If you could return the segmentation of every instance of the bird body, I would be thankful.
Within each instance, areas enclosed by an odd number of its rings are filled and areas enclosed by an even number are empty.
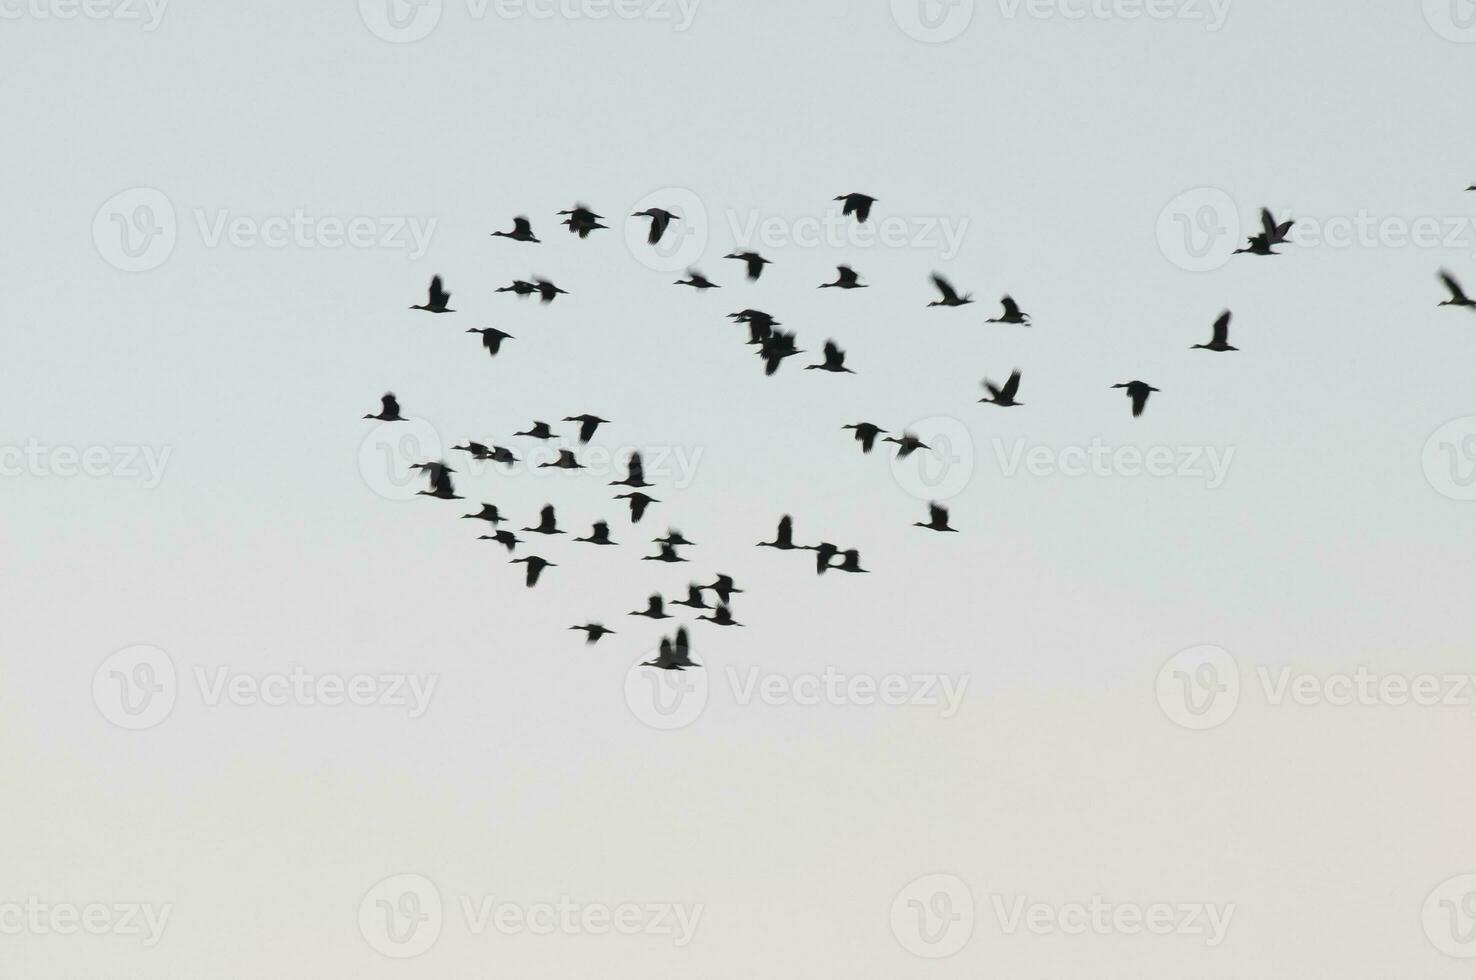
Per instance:
[[[881,441],[896,444],[898,447],[895,458],[902,459],[907,458],[919,449],[927,449],[931,451],[931,447],[926,444],[910,433],[904,433],[902,438],[889,437]]]
[[[949,510],[935,502],[929,505],[930,519],[928,523],[915,522],[913,526],[940,532],[958,533],[949,524]]]
[[[613,499],[625,499],[629,501],[630,510],[633,523],[639,523],[649,505],[660,501],[642,492],[638,491],[633,493],[624,493],[616,495]]]
[[[586,641],[586,645],[593,645],[606,635],[613,635],[615,631],[609,629],[598,623],[589,623],[584,625],[572,626],[568,629],[586,632],[587,636]]]
[[[1022,405],[1016,399],[1021,379],[1021,372],[1016,369],[1003,387],[997,387],[987,379],[982,382],[984,386],[990,393],[992,397],[980,399],[980,403],[990,403],[1002,407],[1016,407]]]
[[[647,607],[643,610],[632,611],[627,615],[656,619],[667,619],[672,617],[664,611],[663,600],[661,594],[654,594],[649,597]]]
[[[659,561],[669,563],[676,563],[689,561],[678,555],[674,545],[667,543],[663,543],[658,554],[651,556],[643,556],[642,561]]]
[[[531,588],[536,585],[544,569],[558,566],[538,556],[534,555],[513,559],[509,563],[526,563],[526,587]]]
[[[609,420],[586,413],[578,416],[565,417],[562,421],[569,422],[576,422],[580,424],[579,440],[580,444],[588,444],[600,424],[609,424]]]
[[[447,306],[452,295],[444,290],[442,278],[438,275],[433,276],[428,289],[428,295],[426,304],[410,306],[410,309],[426,311],[439,314],[444,313],[457,312]]]
[[[495,526],[504,520],[496,506],[488,503],[484,503],[479,513],[462,515],[464,519],[477,519],[487,521]]]
[[[999,317],[988,319],[986,323],[994,323],[1015,324],[1029,326],[1031,321],[1030,315],[1022,312],[1015,300],[1010,295],[1005,295],[1002,299],[1003,312]]]
[[[604,546],[610,546],[618,544],[610,539],[608,522],[598,521],[593,524],[590,536],[575,538],[574,542],[587,543]]]
[[[633,213],[632,217],[646,217],[652,220],[647,238],[648,244],[653,245],[659,244],[672,220],[679,220],[679,216],[659,207],[655,207]]]
[[[525,527],[521,529],[523,532],[550,535],[556,535],[565,533],[557,527],[555,508],[551,503],[541,508],[540,517],[540,524],[536,527]]]
[[[1111,386],[1115,389],[1125,389],[1132,402],[1134,418],[1139,417],[1144,413],[1147,402],[1151,394],[1160,390],[1140,380]]]
[[[887,433],[886,431],[871,423],[865,422],[843,426],[842,430],[853,430],[855,434],[854,439],[861,444],[864,453],[870,453],[874,446],[877,436]]]
[[[1461,307],[1476,310],[1476,301],[1469,298],[1464,292],[1460,284],[1450,272],[1442,270],[1440,274],[1440,278],[1452,295],[1452,298],[1439,304],[1442,307],[1446,306]]]
[[[1217,352],[1232,352],[1239,349],[1228,344],[1228,331],[1232,316],[1231,311],[1225,311],[1218,319],[1214,325],[1214,332],[1211,341],[1207,344],[1200,344],[1192,345],[1191,349],[1199,349]]]
[[[943,298],[929,303],[928,307],[956,307],[971,304],[973,300],[970,293],[961,297],[948,281],[939,274],[935,273],[931,277],[933,283]]]
[[[818,288],[838,288],[847,290],[867,287],[859,282],[858,274],[848,265],[837,265],[838,277],[835,282],[823,283]]]
[[[733,619],[731,612],[727,605],[719,605],[711,616],[701,615],[695,617],[699,620],[711,622],[716,625],[727,626],[741,626],[745,625]]]
[[[632,451],[629,455],[627,465],[628,474],[625,479],[618,481],[613,481],[608,485],[615,486],[625,486],[635,488],[644,488],[652,485],[645,481],[642,456],[638,451]]]
[[[478,540],[489,540],[503,545],[509,553],[513,552],[517,544],[522,543],[522,540],[518,538],[512,532],[505,530],[499,530],[492,535],[483,535],[479,536]]]
[[[387,392],[381,397],[381,411],[377,414],[366,414],[362,418],[383,421],[405,421],[401,414],[400,406],[394,394]]]
[[[839,348],[835,341],[829,339],[824,346],[824,359],[822,363],[805,366],[807,370],[822,370],[832,373],[856,373],[850,369],[844,366],[845,352]]]
[[[713,584],[703,587],[707,590],[714,591],[722,605],[729,605],[731,595],[740,593],[744,591],[736,586],[733,578],[726,574],[719,574]]]
[[[514,437],[527,437],[546,441],[558,437],[552,432],[548,423],[536,420],[529,430],[514,433]]]
[[[745,262],[747,278],[751,281],[758,281],[763,271],[763,267],[772,262],[753,251],[729,253],[725,258]]]
[[[798,550],[800,546],[794,544],[792,538],[792,527],[793,523],[791,515],[784,515],[778,523],[774,542],[759,542],[757,546],[774,548],[778,550]]]
[[[536,243],[541,241],[533,235],[529,219],[524,216],[519,216],[514,219],[514,227],[511,232],[497,231],[491,233],[492,237],[504,237],[521,242]]]
[[[538,468],[557,468],[569,470],[584,469],[585,467],[577,461],[573,451],[566,449],[561,449],[557,460],[538,464]]]
[[[487,328],[470,328],[465,332],[481,334],[483,347],[489,352],[489,356],[495,357],[499,352],[503,341],[507,339],[515,339],[512,335],[495,328],[489,327]]]
[[[837,196],[832,200],[844,202],[842,216],[849,216],[854,214],[858,222],[863,224],[867,222],[872,205],[878,200],[868,195],[860,193],[849,193]]]
[[[683,280],[676,280],[674,284],[688,286],[700,290],[705,290],[713,288],[721,288],[699,272],[689,269],[687,273],[689,279]]]

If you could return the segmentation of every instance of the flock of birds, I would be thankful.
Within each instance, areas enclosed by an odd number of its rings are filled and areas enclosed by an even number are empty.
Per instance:
[[[733,617],[732,597],[743,592],[730,575],[719,573],[709,585],[690,584],[685,598],[668,602],[659,594],[650,595],[645,606],[627,614],[654,620],[675,619],[667,606],[680,606],[700,613],[694,619],[718,626],[744,626]],[[744,325],[768,376],[776,374],[787,358],[801,353],[795,332],[781,330],[782,323],[763,310],[745,309],[727,316]],[[756,544],[779,551],[812,551],[817,573],[865,574],[858,548],[844,549],[830,542],[795,544],[792,517],[781,517],[772,540]],[[609,484],[623,489],[611,499],[627,502],[632,526],[640,523],[651,505],[662,502],[649,494],[641,453],[629,453],[625,478]],[[871,453],[878,440],[895,446],[898,459],[932,448],[907,431],[895,435],[871,422],[845,424],[864,453]],[[1234,254],[1275,257],[1277,246],[1287,244],[1295,221],[1277,221],[1269,209],[1261,210],[1262,229]],[[672,671],[701,666],[690,659],[690,638],[686,626],[679,626],[673,637],[661,639],[657,657],[641,665]],[[418,494],[445,500],[460,500],[451,475],[456,471],[443,460],[412,464],[430,483]],[[527,541],[508,528],[496,504],[483,503],[480,510],[461,517],[485,522],[494,533],[478,536],[514,552]],[[569,232],[584,240],[597,230],[608,230],[603,217],[581,204],[558,213]],[[568,293],[548,279],[516,280],[495,290],[525,298],[536,294],[545,305]],[[679,549],[695,546],[678,531],[669,528],[667,534],[650,540],[659,548],[642,560],[669,563],[688,562]],[[988,394],[979,401],[1003,408],[1019,407],[1020,371],[1016,370],[1001,386],[986,378],[982,383]],[[510,448],[470,441],[452,448],[479,460],[512,466],[520,461]],[[654,206],[632,216],[650,220],[647,244],[657,247],[681,216]],[[947,279],[935,272],[931,280],[939,295],[928,307],[961,307],[974,303],[971,293],[960,294]],[[455,313],[440,275],[431,279],[425,302],[409,308],[437,314]],[[1127,394],[1134,417],[1142,416],[1156,387],[1139,379],[1112,385]],[[1216,320],[1210,340],[1190,348],[1222,354],[1239,350],[1229,344],[1230,310]],[[877,198],[852,192],[833,199],[843,203],[843,215],[865,224]],[[554,506],[543,506],[537,525],[522,527],[520,533],[550,538],[564,534]],[[825,341],[822,360],[804,369],[853,374],[845,365],[846,353],[832,340]],[[771,261],[754,251],[731,252],[724,258],[741,262],[748,281],[758,281]],[[587,445],[607,419],[588,413],[563,417],[563,422],[576,424],[578,444]],[[558,565],[534,553],[509,559],[525,566],[526,587],[536,587],[546,570]],[[1001,314],[985,322],[1030,327],[1032,320],[1010,295],[1003,296]],[[509,231],[493,231],[492,236],[524,243],[540,243],[527,216],[518,216]],[[1439,275],[1452,297],[1438,305],[1476,309],[1476,305],[1450,272],[1442,270]],[[933,502],[927,520],[913,525],[933,532],[954,533],[947,508]],[[380,411],[363,417],[387,423],[407,421],[393,392],[382,395]],[[467,329],[478,334],[489,355],[495,358],[512,335],[492,327]],[[615,546],[608,521],[595,521],[588,534],[571,540],[591,546]],[[852,266],[838,265],[836,279],[818,286],[847,290],[867,288]],[[560,437],[547,422],[537,421],[513,437],[546,442]],[[584,469],[575,450],[561,448],[556,459],[538,464],[541,468]],[[704,291],[721,287],[694,268],[674,284]],[[598,621],[568,627],[585,633],[588,645],[616,632]]]

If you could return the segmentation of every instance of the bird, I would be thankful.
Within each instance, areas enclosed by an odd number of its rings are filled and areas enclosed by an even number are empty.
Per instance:
[[[578,416],[563,417],[562,422],[580,422],[579,443],[588,444],[600,424],[609,424],[609,420],[589,414],[583,414]]]
[[[516,464],[519,461],[510,450],[499,446],[493,446],[488,459],[494,462],[510,465]]]
[[[867,422],[843,426],[841,430],[853,430],[855,434],[854,439],[861,444],[864,453],[870,453],[874,446],[877,436],[885,434],[887,430],[882,429],[874,424]]]
[[[489,503],[482,503],[482,509],[478,513],[462,515],[464,519],[477,519],[486,521],[494,525],[501,523],[504,519],[501,515],[497,506]]]
[[[1001,389],[985,378],[982,383],[992,396],[980,399],[980,403],[991,403],[1001,407],[1016,407],[1024,404],[1016,401],[1022,373],[1016,369]]]
[[[450,475],[452,471],[443,464],[439,464],[432,468],[427,467],[431,481],[431,489],[418,491],[416,495],[424,495],[448,500],[465,499],[455,493],[453,483]]]
[[[538,468],[557,468],[569,470],[584,469],[585,467],[577,461],[573,451],[566,449],[561,449],[557,460],[538,464]]]
[[[469,441],[465,446],[452,446],[453,451],[461,451],[469,453],[475,460],[487,460],[492,458],[492,450],[485,445],[474,441]]]
[[[845,354],[833,340],[828,340],[824,346],[824,361],[819,364],[814,364],[806,366],[805,370],[822,370],[832,373],[856,373],[850,369],[844,366]]]
[[[837,196],[832,200],[844,202],[843,209],[843,216],[849,216],[854,214],[860,223],[866,223],[869,217],[871,206],[878,200],[868,195],[859,193],[849,193]]]
[[[697,609],[712,609],[704,600],[702,587],[695,584],[689,584],[687,598],[682,600],[676,600],[671,604]]]
[[[555,509],[551,503],[543,507],[540,512],[540,524],[536,527],[526,527],[520,529],[524,532],[554,535],[566,533],[557,527]]]
[[[495,292],[501,293],[506,292],[510,292],[514,293],[520,297],[526,297],[539,291],[538,286],[531,282],[523,280],[515,280],[509,285],[496,288]]]
[[[688,269],[687,274],[689,278],[685,280],[676,280],[674,284],[687,286],[702,290],[721,287],[707,279],[705,276],[693,269]]]
[[[659,643],[657,659],[645,662],[641,665],[667,670],[683,670],[688,667],[700,667],[701,665],[691,661],[689,653],[689,641],[685,628],[679,628],[676,632],[674,641],[664,638]]]
[[[1133,414],[1135,418],[1142,415],[1151,394],[1161,390],[1139,380],[1111,386],[1115,389],[1125,389],[1133,404]]]
[[[776,319],[766,312],[752,309],[746,309],[736,313],[728,314],[729,318],[741,323],[762,323],[769,327],[781,325]]]
[[[1289,242],[1289,232],[1295,224],[1295,220],[1289,220],[1278,224],[1269,208],[1262,208],[1261,217],[1263,232],[1271,246]]]
[[[928,307],[955,307],[973,303],[972,294],[965,295],[961,298],[949,282],[939,274],[935,273],[931,277],[933,283],[942,295],[942,299],[928,303]]]
[[[1239,349],[1228,344],[1228,332],[1232,317],[1232,312],[1227,310],[1215,321],[1213,336],[1209,343],[1192,345],[1191,349],[1200,349],[1218,352],[1231,352]]]
[[[624,493],[616,495],[613,499],[628,499],[633,523],[639,523],[649,505],[660,501],[642,492],[638,491],[633,493]]]
[[[1476,303],[1465,294],[1460,284],[1450,272],[1443,270],[1438,274],[1452,295],[1451,299],[1440,303],[1439,306],[1464,307],[1470,309],[1476,309]],[[385,395],[386,401],[393,396]]]
[[[851,549],[842,552],[843,560],[841,564],[833,566],[840,571],[851,573],[868,573],[868,570],[860,567],[859,551],[855,549]]]
[[[770,376],[776,373],[785,358],[804,352],[796,347],[796,337],[794,333],[775,330],[762,338],[758,353],[765,363],[765,375]]]
[[[990,323],[1016,324],[1029,326],[1031,322],[1030,315],[1022,312],[1014,299],[1006,294],[1002,299],[1003,312],[1000,317],[992,318],[985,322]]]
[[[896,444],[898,448],[895,458],[900,459],[907,458],[919,449],[927,449],[931,451],[931,447],[926,444],[910,433],[904,432],[902,438],[888,437],[881,441]]]
[[[483,535],[479,536],[478,540],[487,540],[496,542],[505,546],[509,553],[513,552],[517,544],[522,543],[522,539],[517,538],[511,531],[503,530],[498,530],[492,535]]]
[[[777,526],[775,540],[771,542],[759,542],[756,546],[765,547],[771,547],[781,551],[796,550],[801,547],[794,544],[792,538],[792,529],[793,523],[791,515],[784,515],[780,520]]]
[[[545,422],[535,420],[531,428],[526,431],[513,433],[515,437],[527,437],[542,440],[549,440],[557,437],[557,435],[551,431],[550,426]]]
[[[695,546],[695,542],[686,539],[680,531],[673,529],[668,529],[668,534],[664,537],[658,537],[652,539],[654,543],[662,543],[677,546]]]
[[[393,421],[406,421],[402,416],[399,404],[394,394],[387,392],[381,397],[381,411],[377,414],[365,414],[363,418],[388,422]]]
[[[491,356],[495,357],[499,352],[503,341],[507,339],[517,339],[512,335],[492,327],[486,328],[470,328],[465,332],[482,334],[482,344]]]
[[[577,537],[573,539],[575,542],[586,543],[604,546],[610,546],[618,544],[609,537],[609,527],[606,521],[598,521],[593,523],[591,532],[588,537]]]
[[[589,623],[587,624],[568,627],[571,630],[583,631],[587,633],[586,645],[595,645],[604,635],[612,635],[616,632],[609,629],[598,623]]]
[[[817,288],[836,288],[845,289],[868,288],[863,284],[859,284],[858,275],[849,265],[837,265],[838,278],[835,282],[823,283]]]
[[[557,295],[563,294],[567,296],[567,291],[557,286],[548,279],[534,279],[534,284],[541,297],[541,302],[546,305],[552,303]]]
[[[599,222],[604,219],[602,215],[598,215],[581,204],[576,204],[573,209],[557,212],[562,216],[566,216],[566,220],[562,223],[570,228],[571,233],[577,234],[581,239],[587,238],[593,230],[609,228]]]
[[[491,237],[506,237],[520,242],[539,243],[540,239],[534,236],[529,219],[524,216],[518,216],[514,219],[514,227],[511,232],[497,231],[492,232]]]
[[[731,610],[725,605],[719,605],[712,616],[700,615],[696,617],[699,620],[708,621],[720,626],[743,626],[744,624],[738,622],[732,618]]]
[[[1465,190],[1468,192],[1476,192],[1476,185],[1472,185]]]
[[[823,575],[832,565],[832,561],[839,553],[838,547],[828,542],[823,542],[808,549],[816,552],[816,572]]]
[[[654,594],[649,597],[646,609],[633,611],[627,614],[633,616],[640,616],[653,619],[666,619],[672,617],[664,611],[663,600],[661,594]]]
[[[439,462],[428,462],[412,464],[410,469],[421,470],[433,483],[444,472],[456,472],[443,461]]]
[[[1273,250],[1272,244],[1265,234],[1259,234],[1248,239],[1248,246],[1235,250],[1234,254],[1252,254],[1260,256],[1271,256],[1281,254]]]
[[[650,556],[643,556],[642,561],[659,561],[667,563],[676,563],[689,561],[688,559],[682,558],[677,554],[675,546],[668,543],[663,543],[658,554]]]
[[[526,575],[526,585],[529,589],[536,585],[543,570],[549,567],[557,567],[556,565],[538,556],[534,555],[513,559],[509,563],[523,563],[527,564]]]
[[[931,503],[929,507],[930,521],[927,523],[915,522],[913,526],[927,529],[938,532],[957,533],[957,529],[952,528],[949,524],[949,510],[938,503]]]
[[[729,605],[731,595],[743,593],[743,589],[736,587],[733,577],[726,574],[718,574],[714,583],[703,588],[707,590],[714,591],[722,605]]]
[[[680,668],[702,666],[690,660],[690,651],[688,634],[685,627],[678,627],[675,633],[673,643],[674,662]]]
[[[451,296],[443,287],[442,277],[434,274],[429,285],[427,302],[422,305],[411,305],[410,309],[421,310],[439,314],[442,313],[457,312],[447,306]]]
[[[629,455],[627,463],[627,476],[624,480],[610,482],[609,486],[626,486],[634,488],[643,488],[653,485],[645,481],[644,474],[643,461],[639,451],[632,451]]]
[[[757,281],[760,277],[766,264],[772,264],[771,261],[752,251],[730,253],[724,257],[728,259],[738,260],[745,263],[747,278],[751,281]]]
[[[680,216],[658,207],[655,207],[633,213],[632,217],[646,217],[652,220],[647,239],[649,245],[658,245],[672,220],[680,220]]]

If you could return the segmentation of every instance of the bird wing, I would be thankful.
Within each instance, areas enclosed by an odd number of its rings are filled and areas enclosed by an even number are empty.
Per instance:
[[[943,296],[945,301],[952,302],[958,300],[958,295],[950,283],[941,276],[937,274],[933,274],[931,278],[934,284]]]
[[[1134,417],[1138,417],[1142,415],[1145,409],[1150,393],[1146,388],[1134,388],[1129,392],[1132,399]]]
[[[826,363],[830,365],[840,365],[844,359],[844,353],[833,340],[826,342],[824,346],[824,354]]]
[[[382,414],[389,416],[398,416],[400,413],[400,406],[395,396],[391,393],[387,393],[382,396]]]
[[[1005,295],[1002,300],[1005,318],[1013,318],[1019,315],[1020,309],[1017,303],[1013,300],[1011,296]]]
[[[633,451],[630,455],[628,465],[628,479],[634,483],[645,483],[643,464],[642,458],[639,452]]]
[[[1021,371],[1015,370],[1005,385],[1002,393],[1008,400],[1013,400],[1018,391],[1021,379]]]
[[[948,522],[949,513],[946,508],[938,504],[930,504],[929,508],[930,516],[930,522],[940,526],[946,526]]]
[[[581,424],[580,435],[580,441],[588,444],[599,424],[599,420],[587,419]]]
[[[1462,303],[1470,302],[1469,301],[1461,286],[1451,273],[1442,270],[1440,277],[1452,294],[1454,299]]]
[[[454,488],[449,470],[443,466],[439,466],[431,472],[432,489],[435,493],[450,495],[454,493]]]
[[[1228,344],[1228,330],[1232,317],[1232,313],[1226,310],[1216,322],[1214,326],[1214,334],[1213,343],[1217,346],[1222,346]]]
[[[438,275],[434,275],[432,279],[429,288],[429,305],[437,306],[446,304],[450,299],[450,294],[444,291],[442,278]]]
[[[856,284],[858,281],[858,274],[849,266],[842,265],[837,267],[838,271],[838,281],[842,284]]]
[[[792,542],[792,518],[788,515],[784,515],[780,520],[777,528],[776,541],[780,543],[788,543]]]

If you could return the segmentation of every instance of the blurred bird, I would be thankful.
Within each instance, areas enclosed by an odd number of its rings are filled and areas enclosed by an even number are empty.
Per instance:
[[[781,551],[795,550],[801,547],[794,544],[792,538],[793,521],[791,515],[784,515],[779,521],[776,532],[775,540],[771,542],[759,542],[757,546],[774,548]]]
[[[496,506],[488,503],[483,503],[482,508],[478,513],[462,515],[464,519],[475,519],[487,521],[495,526],[504,520]]]
[[[431,489],[418,491],[416,495],[425,495],[447,500],[464,499],[455,493],[450,474],[451,470],[442,463],[434,468],[427,469],[431,480]]]
[[[808,549],[816,552],[816,572],[823,575],[832,565],[832,561],[839,553],[838,547],[828,542],[823,542]]]
[[[870,453],[874,446],[877,436],[887,432],[872,423],[864,422],[863,423],[847,425],[842,427],[843,430],[854,430],[855,434],[854,439],[861,444],[864,453]]]
[[[664,611],[662,595],[654,594],[649,597],[646,609],[633,611],[627,615],[644,617],[654,619],[666,619],[672,617]]]
[[[557,468],[571,470],[584,469],[585,467],[577,461],[573,451],[566,449],[561,449],[557,460],[538,464],[538,468]]]
[[[541,241],[533,235],[529,219],[524,216],[514,217],[514,227],[511,232],[497,231],[492,232],[491,237],[505,237],[522,242],[537,243]]]
[[[850,369],[844,366],[845,354],[832,339],[824,344],[824,362],[806,366],[805,370],[822,370],[833,373],[856,373]]]
[[[643,488],[653,485],[645,481],[642,456],[639,451],[632,451],[629,455],[627,463],[628,476],[624,479],[619,481],[611,481],[609,485],[614,486],[626,486],[634,488]]]
[[[979,399],[981,403],[991,403],[1001,407],[1015,407],[1023,405],[1016,400],[1022,373],[1016,369],[1002,388],[996,386],[986,378],[982,383],[990,393],[992,397]]]
[[[656,555],[643,557],[642,561],[659,561],[667,563],[676,563],[689,561],[688,559],[682,558],[677,554],[675,546],[668,544],[662,544],[659,553]]]
[[[731,610],[725,605],[719,605],[712,616],[700,615],[696,617],[699,620],[708,621],[721,626],[743,626],[744,624],[738,622],[732,618]]]
[[[850,193],[837,196],[832,200],[844,202],[843,209],[843,216],[849,216],[854,214],[860,223],[867,223],[871,208],[877,199],[868,195],[859,193]]]
[[[690,541],[685,538],[680,531],[673,529],[668,529],[668,534],[664,537],[659,537],[652,539],[654,543],[662,543],[677,546],[695,546],[695,542]]]
[[[616,495],[613,499],[625,499],[629,501],[630,510],[633,523],[639,523],[644,515],[646,510],[650,504],[662,502],[642,492],[638,491],[633,493],[624,493]]]
[[[526,297],[539,291],[538,286],[531,282],[523,280],[514,280],[510,285],[496,288],[495,293],[513,292],[520,297]]]
[[[687,286],[702,290],[721,287],[712,282],[699,272],[690,268],[687,273],[689,278],[685,280],[676,280],[674,284]]]
[[[647,240],[649,244],[654,246],[659,243],[667,230],[671,221],[680,220],[679,216],[661,208],[652,208],[635,213],[631,217],[645,217],[651,219]]]
[[[486,328],[470,328],[465,332],[481,334],[483,347],[489,352],[489,356],[496,356],[499,352],[503,341],[507,339],[516,339],[512,335],[495,328],[490,327]]]
[[[447,307],[451,295],[443,289],[442,277],[435,275],[431,280],[428,290],[427,302],[422,305],[411,305],[410,309],[426,311],[439,314],[456,311]]]
[[[763,267],[772,262],[753,251],[729,253],[725,258],[745,262],[747,278],[751,281],[758,281],[763,271]]]
[[[478,540],[489,540],[504,545],[508,552],[511,553],[515,550],[516,545],[522,543],[522,539],[517,538],[511,531],[503,530],[498,530],[492,536],[484,535],[479,536]]]
[[[528,556],[521,558],[512,559],[510,563],[526,563],[526,587],[533,588],[537,583],[541,574],[545,568],[558,566],[538,556]]]
[[[833,566],[840,571],[851,573],[868,573],[868,571],[860,566],[859,551],[854,549],[842,551],[843,559],[842,564]]]
[[[607,546],[618,544],[609,538],[609,524],[604,521],[593,522],[591,533],[588,537],[577,537],[572,540],[576,542]]]
[[[569,227],[570,231],[582,239],[586,239],[593,230],[609,228],[599,223],[604,217],[593,212],[581,204],[577,204],[573,209],[557,212],[561,216],[565,216],[566,220],[562,223]]]
[[[1125,389],[1132,401],[1134,418],[1142,415],[1151,394],[1160,390],[1140,381],[1134,381],[1111,386],[1115,389]]]
[[[836,281],[822,284],[817,288],[836,288],[845,289],[868,288],[864,285],[859,283],[857,273],[848,265],[837,265],[838,277]]]
[[[521,528],[522,532],[555,535],[566,533],[557,527],[555,509],[554,505],[548,504],[543,507],[540,512],[540,524],[536,527],[527,527]]]
[[[671,604],[684,606],[696,609],[711,609],[712,607],[706,604],[701,587],[694,584],[690,584],[688,590],[687,598],[683,600],[676,600]]]
[[[765,363],[765,375],[770,376],[776,373],[785,358],[804,352],[796,347],[796,334],[775,330],[761,340],[759,354]]]
[[[469,441],[465,446],[452,446],[453,451],[461,451],[469,453],[475,460],[488,460],[492,458],[492,450],[485,445],[474,441]]]
[[[1442,308],[1443,306],[1464,307],[1470,309],[1476,309],[1476,303],[1465,294],[1460,284],[1450,272],[1443,270],[1439,273],[1441,279],[1452,294],[1452,298],[1439,304]],[[386,399],[393,397],[387,395]]]
[[[534,284],[541,297],[541,302],[546,305],[552,303],[557,295],[567,295],[567,291],[558,287],[549,280],[540,278],[534,280]]]
[[[942,295],[942,299],[930,302],[928,307],[955,307],[969,304],[973,302],[970,294],[960,297],[956,291],[948,281],[939,274],[934,273],[931,278],[935,286]]]
[[[703,588],[707,590],[714,591],[722,605],[729,605],[731,595],[744,593],[741,588],[737,588],[732,577],[726,574],[718,574],[714,583]]]
[[[549,440],[557,437],[546,422],[535,420],[530,430],[514,433],[514,437],[527,437],[542,440]]]
[[[931,503],[929,507],[930,521],[927,523],[915,522],[913,526],[940,532],[958,533],[949,524],[949,513],[948,509],[936,503]]]
[[[1192,345],[1191,349],[1200,349],[1218,352],[1231,352],[1239,349],[1228,344],[1228,331],[1232,318],[1232,312],[1227,310],[1218,319],[1214,325],[1212,340],[1207,344],[1200,344]]]
[[[583,625],[569,627],[570,630],[584,631],[587,635],[586,642],[587,645],[595,645],[604,635],[613,635],[615,631],[608,629],[602,625],[597,623],[591,623]]]
[[[400,407],[395,395],[387,392],[381,397],[381,411],[377,414],[366,414],[362,418],[383,421],[405,421],[400,412]]]
[[[1018,305],[1011,296],[1005,295],[1002,299],[1003,312],[1001,316],[987,320],[986,323],[998,323],[1023,325],[1030,326],[1031,317],[1021,311]]]
[[[927,449],[931,451],[931,447],[921,441],[914,435],[904,432],[901,439],[890,436],[882,441],[888,443],[896,444],[898,448],[896,455],[897,459],[907,458],[919,449]]]
[[[577,416],[564,417],[562,421],[580,423],[579,442],[583,444],[588,444],[600,424],[610,424],[608,420],[587,413]]]

